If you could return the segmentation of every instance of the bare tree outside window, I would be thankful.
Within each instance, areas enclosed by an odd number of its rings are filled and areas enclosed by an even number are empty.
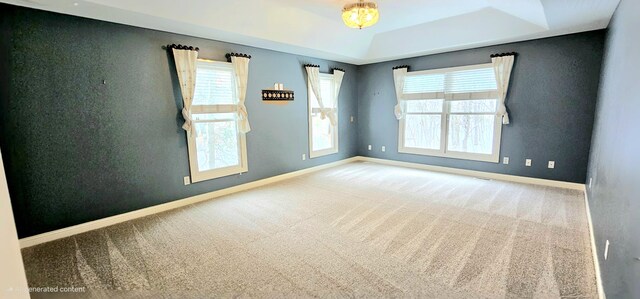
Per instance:
[[[409,73],[406,78],[403,91],[403,95],[406,106],[406,116],[400,120],[400,131],[399,152],[491,161],[497,162],[501,126],[496,115],[497,109],[497,87],[493,70],[490,65],[473,66]]]
[[[243,134],[239,132],[237,109],[238,99],[236,93],[235,73],[230,63],[206,61],[197,61],[196,82],[192,107],[192,116],[194,130],[188,135],[189,147],[189,157],[192,168],[192,182],[215,178],[227,175],[240,173],[247,170],[246,159],[246,145]]]

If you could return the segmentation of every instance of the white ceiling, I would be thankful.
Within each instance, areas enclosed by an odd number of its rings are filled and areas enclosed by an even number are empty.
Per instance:
[[[362,64],[435,53],[606,28],[619,0],[377,0],[380,11],[380,20],[378,24],[361,30],[348,28],[342,24],[341,7],[353,0],[116,0],[0,0],[7,3],[119,23],[299,54],[357,64]]]

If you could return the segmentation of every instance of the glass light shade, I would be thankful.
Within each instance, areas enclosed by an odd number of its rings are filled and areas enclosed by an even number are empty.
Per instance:
[[[349,4],[344,7],[342,13],[342,18],[346,26],[360,29],[374,25],[378,21],[379,17],[379,13],[377,8],[377,4],[373,2],[365,2],[362,0],[360,2]]]

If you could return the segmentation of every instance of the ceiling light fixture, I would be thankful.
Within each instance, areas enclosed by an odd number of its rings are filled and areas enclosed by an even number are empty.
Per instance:
[[[379,20],[379,14],[376,2],[366,2],[363,0],[359,0],[358,2],[345,5],[342,11],[342,18],[346,26],[360,29],[374,25]]]

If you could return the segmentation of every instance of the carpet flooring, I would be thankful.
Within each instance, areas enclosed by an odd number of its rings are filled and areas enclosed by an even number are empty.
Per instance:
[[[33,297],[112,298],[310,297],[401,297],[448,298],[598,298],[583,193],[579,191],[481,179],[361,162],[344,165],[281,182],[24,249],[23,254],[30,287],[85,287],[82,293],[32,293]]]

